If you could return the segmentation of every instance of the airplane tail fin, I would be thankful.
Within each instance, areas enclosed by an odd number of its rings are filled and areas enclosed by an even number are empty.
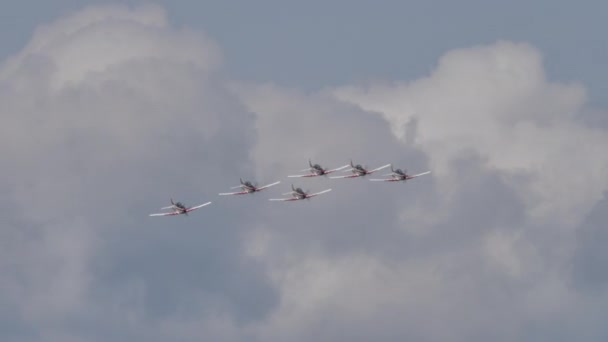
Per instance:
[[[354,167],[354,165],[352,159],[350,161],[350,165],[353,169]]]
[[[240,183],[243,184],[244,184],[242,178],[240,178]]]
[[[170,201],[172,205],[175,205],[174,201],[171,197]]]
[[[390,167],[392,172],[394,173],[395,171],[392,164],[391,165]]]
[[[294,192],[295,190],[295,188],[293,184],[291,184],[291,187]]]
[[[309,160],[309,165],[312,169],[313,166],[310,158]]]

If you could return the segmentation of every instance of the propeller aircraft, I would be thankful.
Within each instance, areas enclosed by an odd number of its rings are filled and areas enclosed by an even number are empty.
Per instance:
[[[199,209],[212,203],[213,202],[208,202],[203,204],[188,208],[183,203],[179,202],[174,202],[172,198],[171,201],[172,206],[169,206],[161,208],[161,210],[165,210],[169,209],[173,210],[172,212],[158,213],[148,215],[151,216],[173,216],[177,215],[184,214],[187,216],[189,212]]]
[[[231,187],[231,189],[237,189],[239,188],[243,190],[238,192],[224,193],[220,193],[218,194],[224,196],[229,195],[243,195],[261,191],[270,187],[276,185],[280,183],[280,181],[273,183],[260,187],[258,187],[253,184],[249,181],[243,181],[241,177],[240,181],[241,185],[237,186]]]
[[[343,170],[347,172],[349,171],[352,172],[352,175],[341,176],[337,176],[329,177],[333,179],[349,178],[353,178],[362,177],[373,173],[388,167],[392,165],[391,164],[387,164],[385,165],[372,170],[369,170],[365,167],[359,164],[355,165],[353,163],[351,159],[350,164],[351,169],[349,170]]]
[[[404,182],[410,179],[411,179],[431,173],[431,171],[427,171],[419,174],[411,175],[407,174],[407,172],[401,169],[393,169],[392,164],[391,167],[391,173],[383,176],[390,176],[390,178],[380,179],[370,179],[370,181],[396,182],[402,181]]]
[[[318,164],[312,164],[311,160],[309,158],[309,168],[301,170],[302,172],[306,171],[310,172],[308,174],[300,175],[290,175],[287,177],[292,178],[314,177],[327,175],[346,168],[350,165],[345,165],[338,168],[332,169],[326,169],[322,167]]]
[[[292,191],[287,193],[282,194],[285,195],[292,195],[292,197],[291,198],[269,199],[269,201],[294,201],[308,199],[331,191],[333,189],[328,189],[315,193],[309,194],[309,191],[305,191],[300,188],[295,188],[293,184],[292,185]]]

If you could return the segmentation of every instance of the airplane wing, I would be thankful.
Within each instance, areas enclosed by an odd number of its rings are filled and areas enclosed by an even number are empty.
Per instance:
[[[319,175],[313,174],[307,174],[305,175],[289,175],[288,178],[296,178],[311,177],[315,177]]]
[[[409,178],[414,178],[428,174],[432,173],[430,172],[432,171],[429,171],[425,172],[418,174],[407,177]]]
[[[334,176],[329,178],[334,179],[352,178],[356,178],[361,176],[358,174],[351,174],[353,175],[339,176]]]
[[[348,167],[349,167],[351,166],[347,164],[347,165],[342,166],[334,169],[325,171],[325,174],[329,174],[334,172],[342,170]]]
[[[264,190],[265,189],[278,184],[280,183],[280,181],[276,181],[278,182],[273,183],[260,187],[256,188],[256,191]]]
[[[293,197],[289,198],[275,199],[269,199],[269,201],[293,201],[300,200],[300,199]]]
[[[218,194],[222,196],[231,195],[242,195],[249,194],[249,192],[247,191],[242,191],[238,192],[224,193],[220,193]]]
[[[168,213],[162,213],[150,214],[149,216],[153,217],[160,216],[171,216],[178,215],[181,213],[177,212],[172,212]]]
[[[175,206],[173,205],[171,206],[169,206],[161,208],[161,210],[173,209]]]
[[[390,167],[391,164],[387,164],[387,165],[382,166],[378,168],[368,171],[367,173],[370,174],[383,169],[389,167]]]
[[[326,189],[328,190],[324,190],[316,193],[311,194],[307,196],[308,198],[317,196],[331,191],[333,189]]]
[[[213,202],[209,202],[196,206],[192,207],[187,209],[187,212],[193,211],[199,209],[212,203]]]

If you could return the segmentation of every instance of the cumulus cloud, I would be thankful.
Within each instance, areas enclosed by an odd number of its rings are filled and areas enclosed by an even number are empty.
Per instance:
[[[607,144],[605,131],[584,126],[572,118],[584,109],[585,91],[581,85],[550,82],[545,77],[540,53],[530,45],[501,42],[493,45],[450,51],[441,58],[437,67],[429,77],[409,83],[375,84],[365,87],[350,86],[335,90],[336,96],[340,99],[380,113],[389,121],[396,136],[405,140],[405,123],[417,119],[416,141],[429,154],[434,170],[442,174],[448,173],[447,163],[464,150],[473,150],[488,158],[489,166],[508,171],[536,177],[525,196],[530,200],[529,211],[543,220],[553,220],[557,223],[565,221],[572,223],[581,218],[589,207],[601,197],[602,190],[608,185],[605,176],[608,163],[605,158],[599,157],[601,147]]]
[[[446,52],[430,76],[414,81],[341,87],[307,95],[267,84],[243,91],[245,101],[258,116],[259,141],[254,152],[258,169],[286,174],[286,168],[298,161],[293,150],[335,161],[360,152],[359,158],[393,162],[414,171],[433,169],[433,177],[401,187],[373,187],[369,184],[327,182],[340,191],[328,212],[284,210],[259,226],[251,239],[250,252],[271,265],[282,300],[269,325],[260,330],[267,339],[304,340],[323,335],[330,340],[357,339],[485,340],[534,340],[540,338],[573,338],[589,327],[588,304],[571,285],[569,267],[576,246],[575,237],[579,225],[607,186],[608,159],[601,154],[601,147],[608,145],[606,132],[579,120],[586,99],[584,86],[547,81],[539,51],[527,44],[501,43]],[[588,330],[584,337],[592,340],[603,334],[597,328]],[[376,120],[383,117],[389,127]]]
[[[146,336],[145,328],[157,321],[165,322],[192,310],[198,317],[225,314],[239,322],[262,318],[275,299],[261,265],[239,254],[240,232],[246,226],[227,215],[220,205],[200,213],[199,220],[166,221],[149,219],[146,214],[166,204],[171,195],[190,204],[206,201],[251,169],[247,149],[255,140],[253,117],[220,81],[217,69],[220,52],[214,43],[202,34],[175,29],[168,24],[162,8],[146,6],[132,9],[120,6],[85,9],[40,28],[25,49],[1,65],[0,82],[3,124],[1,129],[4,177],[0,186],[3,192],[3,226],[2,273],[2,318],[12,311],[11,324],[45,340],[71,338],[97,340],[111,329],[122,340]],[[237,205],[233,208],[245,217],[250,209]],[[26,340],[16,332],[12,340]],[[91,333],[86,326],[97,325]]]
[[[602,211],[608,161],[600,152],[608,144],[606,131],[580,118],[587,110],[584,86],[551,81],[545,76],[540,52],[530,45],[504,42],[446,52],[430,75],[414,81],[347,86],[308,93],[271,84],[257,84],[226,79],[221,71],[221,48],[203,33],[173,28],[160,7],[91,7],[39,28],[23,50],[0,65],[1,138],[5,177],[0,183],[4,221],[0,238],[0,318],[4,340],[117,340],[212,340],[222,341],[394,340],[450,341],[597,339],[605,334],[600,318],[606,301],[605,278],[600,274]],[[352,161],[374,167],[390,162],[411,172],[433,170],[432,174],[404,184],[376,184],[363,179],[345,180],[314,179],[294,180],[294,184],[314,191],[332,187],[334,191],[310,201],[271,204],[265,200],[290,186],[284,177],[306,167],[309,159],[332,168]],[[214,204],[185,219],[152,220],[146,216],[171,196],[191,203],[212,200]],[[235,184],[239,177],[265,182],[283,180],[278,190],[241,198],[217,198],[216,194]]]
[[[28,66],[26,61],[33,58],[49,59],[59,71],[52,74],[51,85],[53,89],[72,83],[78,83],[91,74],[102,72],[109,68],[134,60],[155,60],[192,65],[202,70],[212,70],[217,67],[220,59],[219,48],[209,39],[197,32],[170,28],[163,10],[155,6],[143,6],[132,9],[122,6],[109,6],[102,9],[95,7],[89,8],[49,25],[44,25],[37,29],[29,43],[19,54],[8,61],[3,68],[0,77],[10,77],[13,84]]]

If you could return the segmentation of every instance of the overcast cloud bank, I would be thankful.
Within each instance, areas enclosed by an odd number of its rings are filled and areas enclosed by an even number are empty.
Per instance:
[[[3,341],[162,341],[166,340],[261,341],[355,340],[484,341],[603,341],[608,335],[603,319],[607,306],[606,201],[608,158],[602,149],[608,145],[607,129],[586,122],[586,91],[584,85],[549,82],[544,72],[541,52],[526,43],[503,42],[448,51],[427,77],[403,82],[351,85],[309,93],[273,85],[226,79],[222,72],[220,45],[202,33],[172,27],[161,7],[91,7],[40,27],[23,50],[0,65],[1,134],[4,172],[0,260],[0,334]],[[296,184],[315,191],[332,186],[333,192],[305,203],[267,203],[266,199],[290,186],[285,176],[305,167],[308,158],[332,168],[352,160],[374,167],[390,162],[414,172],[430,169],[434,173],[406,184],[374,184],[365,180],[304,179]],[[214,203],[187,218],[149,219],[146,214],[165,204],[171,195],[190,204],[210,200]],[[278,190],[243,198],[217,198],[217,193],[237,184],[239,176],[264,183],[282,179]]]

